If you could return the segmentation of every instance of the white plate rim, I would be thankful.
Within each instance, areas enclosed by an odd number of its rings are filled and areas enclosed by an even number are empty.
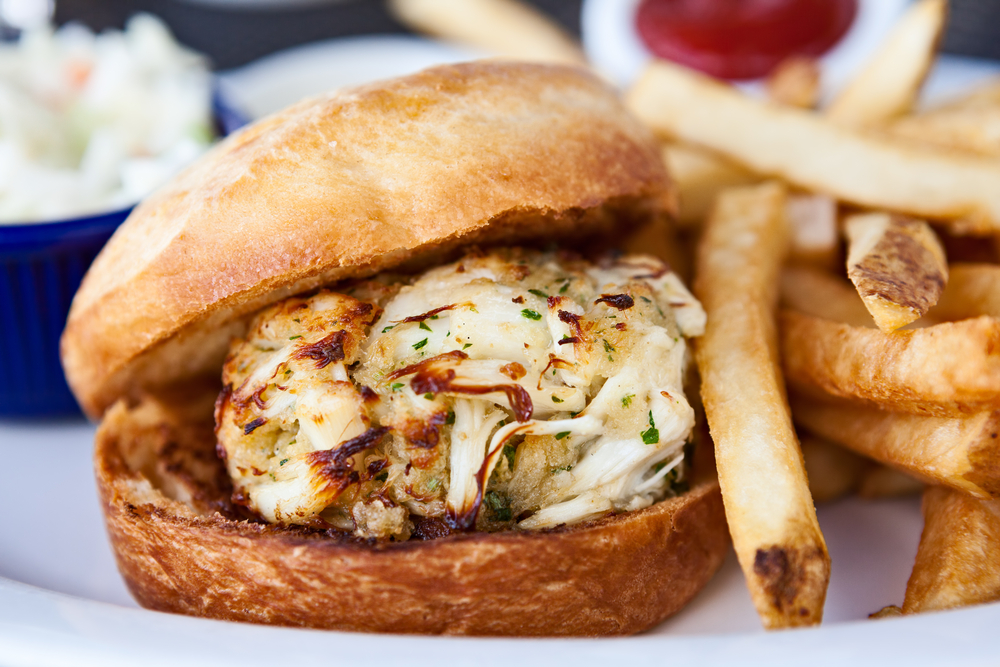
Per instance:
[[[93,666],[207,664],[215,667],[269,665],[294,658],[295,665],[329,665],[334,656],[338,665],[371,664],[376,649],[379,664],[411,667],[468,664],[486,667],[515,664],[526,665],[562,663],[575,665],[642,664],[653,658],[704,665],[788,665],[907,664],[913,666],[949,664],[997,664],[996,642],[985,641],[1000,625],[1000,603],[909,617],[850,622],[816,628],[760,634],[702,635],[691,637],[643,636],[615,639],[519,639],[424,637],[328,632],[224,622],[129,608],[77,598],[0,578],[0,659],[4,665]]]

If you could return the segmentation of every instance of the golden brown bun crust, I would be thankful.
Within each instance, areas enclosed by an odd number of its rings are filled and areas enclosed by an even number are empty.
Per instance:
[[[238,621],[369,632],[490,635],[612,635],[637,633],[653,626],[680,609],[705,585],[722,561],[729,541],[718,484],[713,479],[696,483],[689,493],[646,509],[572,528],[540,533],[467,534],[429,541],[374,545],[228,518],[220,465],[214,458],[211,424],[192,425],[190,415],[176,414],[149,400],[130,411],[120,402],[107,412],[98,434],[95,462],[99,490],[113,549],[127,585],[141,605],[158,610]],[[164,490],[185,503],[165,497]]]
[[[593,75],[571,67],[486,61],[431,69],[406,78],[340,91],[299,103],[232,136],[138,207],[96,260],[75,297],[63,341],[63,363],[71,386],[86,412],[96,418],[117,398],[219,367],[230,335],[238,332],[240,317],[280,298],[337,280],[371,274],[393,266],[433,261],[460,244],[520,241],[581,235],[644,221],[662,212],[669,186],[656,142],[648,130],[628,114],[613,92]]]

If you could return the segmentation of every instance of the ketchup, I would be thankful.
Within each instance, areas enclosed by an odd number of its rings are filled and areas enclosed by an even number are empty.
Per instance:
[[[790,56],[818,56],[827,51],[841,39],[851,25],[857,13],[858,0],[642,0],[637,13],[637,29],[642,40],[655,55],[721,78],[732,79],[753,79],[765,76],[780,62]]]

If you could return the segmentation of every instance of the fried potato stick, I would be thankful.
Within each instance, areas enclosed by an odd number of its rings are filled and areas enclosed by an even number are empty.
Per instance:
[[[848,275],[881,331],[888,333],[907,325],[923,316],[938,300],[947,282],[948,268],[944,249],[934,232],[926,222],[883,213],[869,213],[849,216],[845,224],[848,246],[847,269]]]
[[[799,438],[812,496],[817,504],[833,501],[850,493],[857,489],[867,468],[871,463],[853,452],[840,446],[810,435],[804,435]]]
[[[891,135],[908,141],[930,144],[950,149],[970,152],[994,158],[1000,158],[1000,80],[980,86],[968,95],[944,105],[915,114],[902,117],[892,122],[885,130]]]
[[[816,114],[750,98],[731,87],[674,64],[658,60],[650,65],[627,95],[628,106],[654,130],[666,136],[711,148],[761,174],[778,176],[797,186],[869,208],[892,210],[922,218],[954,221],[953,226],[967,232],[1000,230],[1000,161],[912,146],[838,125]]]
[[[817,59],[806,56],[792,56],[781,62],[768,76],[765,82],[766,91],[770,99],[776,102],[790,106],[807,109],[815,108],[819,100],[821,71]]]
[[[956,263],[951,265],[949,281],[936,306],[928,313],[933,318],[944,321],[958,320],[985,315],[1000,318],[1000,265],[975,263]]]
[[[1000,497],[1000,412],[983,412],[959,418],[935,417],[885,411],[839,400],[820,401],[794,393],[791,398],[791,407],[796,423],[815,435],[837,443],[865,456],[908,473],[925,482],[945,485],[982,498]]]
[[[707,216],[718,193],[725,188],[742,185],[747,185],[760,181],[759,177],[723,157],[700,148],[682,144],[664,143],[662,150],[662,156],[675,187],[678,202],[676,220],[680,227],[690,227],[701,225]]]
[[[716,449],[716,458],[731,535],[755,605],[765,627],[771,629],[820,623],[829,577],[829,558],[808,486],[801,453],[789,415],[776,345],[775,314],[780,267],[788,248],[788,230],[784,215],[787,194],[781,185],[768,183],[758,186],[727,190],[719,196],[699,248],[694,290],[709,314],[705,335],[696,341],[696,357],[702,380],[702,393],[707,419]]]
[[[794,194],[789,197],[786,213],[792,234],[789,262],[823,267],[831,269],[837,265],[839,254],[838,206],[835,200],[825,195],[803,194]]]
[[[947,0],[921,0],[912,5],[897,23],[876,54],[856,78],[847,85],[834,100],[826,111],[827,116],[839,123],[855,125],[876,125],[905,114],[913,108],[924,81],[936,57],[937,49],[947,18]]]
[[[903,610],[905,614],[947,609],[1000,600],[1000,519],[1000,501],[981,500],[953,490],[940,487],[929,487],[923,495],[924,526],[914,566],[907,585]]]
[[[898,470],[879,464],[871,463],[870,467],[861,475],[860,483],[856,489],[857,496],[868,499],[893,498],[919,494],[924,490],[925,484],[919,480]]]
[[[1000,320],[984,317],[940,324],[886,335],[878,330],[861,328],[814,317],[786,309],[779,316],[783,368],[789,385],[815,394],[820,392],[840,397],[858,399],[882,409],[939,416],[957,416],[1000,407]]]
[[[847,324],[856,327],[875,328],[874,321],[857,292],[848,282],[825,271],[810,267],[788,266],[781,273],[781,301],[783,306],[805,314]]]
[[[519,60],[547,61],[583,65],[587,65],[587,60],[578,44],[554,22],[527,4],[513,0],[390,0],[389,7],[397,19],[418,31]]]

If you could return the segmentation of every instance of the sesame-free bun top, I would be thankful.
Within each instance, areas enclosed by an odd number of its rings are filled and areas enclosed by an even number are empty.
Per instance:
[[[469,243],[514,243],[582,236],[640,222],[661,213],[670,188],[654,137],[626,111],[610,88],[585,70],[562,66],[486,61],[430,69],[408,77],[333,92],[300,102],[233,135],[137,207],[94,262],[74,300],[62,344],[63,362],[70,385],[87,414],[97,418],[118,398],[219,369],[230,337],[240,332],[247,315],[276,300],[338,280],[367,276],[392,267],[426,265]]]

